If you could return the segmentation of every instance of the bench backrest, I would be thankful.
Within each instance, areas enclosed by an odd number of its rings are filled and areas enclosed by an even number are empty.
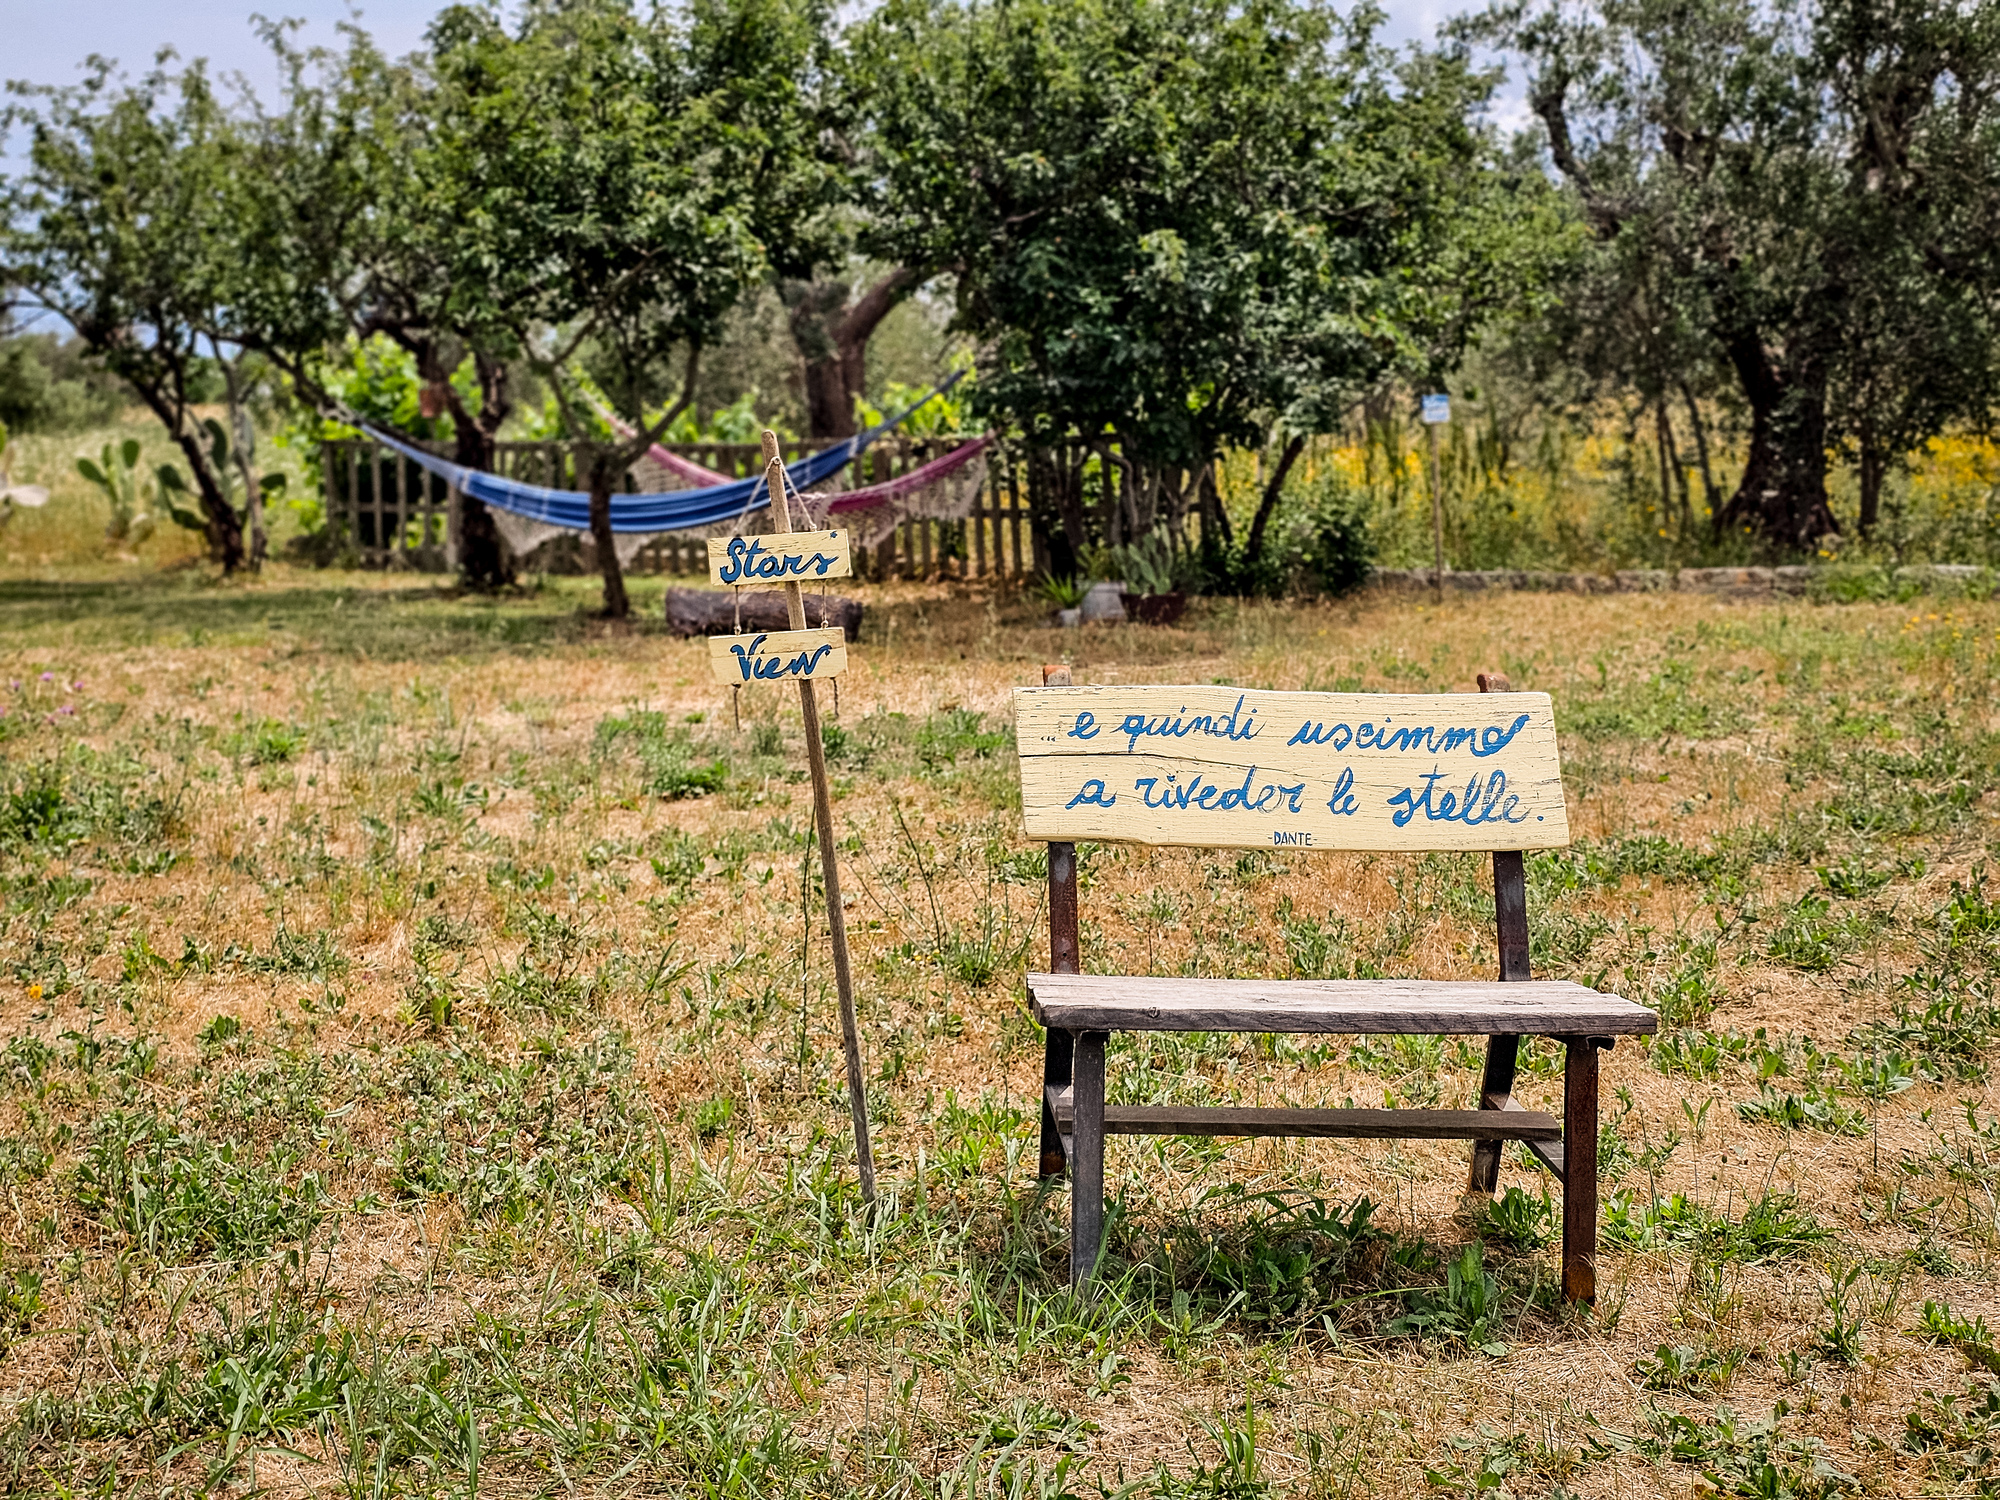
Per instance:
[[[1016,725],[1027,835],[1051,842],[1086,840],[1205,847],[1296,847],[1355,850],[1518,850],[1564,846],[1570,841],[1550,698],[1541,693],[1356,694],[1258,691],[1218,686],[1054,686],[1016,689]]]

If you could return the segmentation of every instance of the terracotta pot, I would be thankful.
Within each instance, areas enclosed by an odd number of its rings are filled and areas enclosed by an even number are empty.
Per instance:
[[[1186,610],[1186,598],[1180,591],[1144,596],[1131,593],[1121,594],[1121,601],[1129,618],[1143,624],[1154,625],[1170,625],[1178,621]]]

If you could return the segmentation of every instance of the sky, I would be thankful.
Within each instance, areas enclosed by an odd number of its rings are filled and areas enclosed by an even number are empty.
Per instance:
[[[241,71],[262,94],[271,94],[277,77],[251,22],[254,13],[305,20],[303,43],[335,44],[337,23],[355,19],[393,56],[420,46],[424,25],[440,6],[423,1],[399,6],[387,4],[357,8],[336,0],[179,0],[163,5],[154,0],[0,0],[0,77],[44,84],[68,84],[81,78],[80,64],[94,52],[114,58],[134,75],[143,72],[161,46],[172,45],[184,60],[206,57],[217,77]]]
[[[441,6],[428,0],[353,6],[339,0],[147,0],[0,0],[0,78],[64,85],[80,78],[79,65],[94,52],[115,58],[133,75],[143,72],[160,46],[171,44],[184,60],[207,58],[216,77],[241,72],[263,95],[271,94],[277,77],[251,24],[252,13],[305,20],[301,42],[333,45],[337,23],[354,18],[393,57],[419,47],[427,21]],[[1435,0],[1401,3],[1390,2],[1384,34],[1391,41],[1429,40],[1444,17],[1461,7]]]

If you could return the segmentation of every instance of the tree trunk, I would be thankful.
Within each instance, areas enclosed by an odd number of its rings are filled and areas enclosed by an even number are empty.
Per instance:
[[[1222,549],[1226,550],[1234,547],[1233,528],[1215,480],[1214,465],[1212,461],[1203,467],[1200,483],[1205,518],[1212,518],[1216,531],[1216,541]]]
[[[1204,591],[1220,587],[1227,578],[1230,555],[1234,545],[1233,531],[1214,480],[1213,461],[1202,466],[1195,479],[1197,511],[1200,523],[1199,557]]]
[[[848,303],[850,287],[845,281],[789,282],[784,289],[793,340],[803,362],[803,382],[811,438],[841,440],[856,433],[855,403],[865,392],[867,342],[883,319],[918,282],[917,273],[901,266],[873,284],[851,307]]]
[[[1026,459],[1031,527],[1047,557],[1046,568],[1050,577],[1062,579],[1075,577],[1080,567],[1082,550],[1089,544],[1081,502],[1080,469],[1069,462],[1067,448],[1029,448]]]
[[[1788,370],[1780,370],[1771,360],[1755,331],[1738,331],[1728,341],[1728,352],[1751,410],[1752,426],[1744,474],[1736,493],[1715,519],[1716,537],[1733,524],[1760,533],[1768,543],[1785,550],[1805,550],[1822,536],[1840,531],[1826,498],[1826,427],[1824,374],[1807,354],[1800,356]]]
[[[1265,487],[1247,539],[1242,560],[1241,573],[1246,580],[1253,575],[1261,561],[1268,523],[1276,508],[1289,473],[1305,447],[1305,435],[1294,435],[1287,442]]]
[[[1666,397],[1663,393],[1656,406],[1656,434],[1661,470],[1661,510],[1664,517],[1671,504],[1669,485],[1672,484],[1674,497],[1678,499],[1678,530],[1683,541],[1692,534],[1693,524],[1691,498],[1687,476],[1677,448]]]
[[[589,481],[589,519],[600,573],[604,583],[603,616],[608,619],[624,619],[630,616],[630,605],[611,521],[610,501],[614,480],[623,470],[612,450],[596,449],[592,457]]]
[[[814,439],[838,440],[853,436],[856,430],[853,401],[846,384],[842,362],[836,356],[806,362],[803,374],[809,436]]]
[[[484,473],[494,471],[497,432],[508,411],[506,367],[480,356],[474,360],[481,387],[481,410],[475,418],[446,378],[448,374],[427,352],[420,353],[420,370],[427,382],[446,397],[453,420],[455,462]],[[459,558],[462,584],[475,590],[490,591],[514,582],[514,569],[487,505],[461,491],[457,497],[460,508]]]
[[[203,441],[206,433],[177,431],[174,438],[187,460],[202,501],[211,556],[222,565],[225,574],[232,574],[245,564],[245,551],[242,527],[219,476],[213,471]]]
[[[1881,494],[1888,464],[1886,456],[1870,424],[1864,422],[1860,436],[1858,461],[1860,497],[1858,532],[1866,539],[1879,521]]]
[[[267,554],[267,539],[264,521],[262,490],[255,470],[254,451],[254,426],[243,406],[239,374],[235,360],[221,359],[228,401],[230,435],[234,459],[245,493],[245,516],[249,529],[248,564],[252,572],[259,572]]]
[[[1690,423],[1696,446],[1698,464],[1702,476],[1705,502],[1712,520],[1722,510],[1722,499],[1712,471],[1706,429],[1691,388],[1684,381],[1679,388],[1688,411]]]
[[[513,571],[491,513],[484,503],[461,490],[457,496],[460,508],[459,555],[462,583],[471,588],[484,591],[502,587],[513,581]],[[454,458],[460,465],[483,472],[493,471],[493,442],[470,418],[455,421]]]
[[[187,461],[201,500],[210,557],[221,564],[226,576],[242,566],[245,558],[241,526],[219,477],[213,472],[205,444],[206,432],[186,426],[189,415],[185,406],[153,386],[141,384],[127,376],[126,381],[160,420]]]

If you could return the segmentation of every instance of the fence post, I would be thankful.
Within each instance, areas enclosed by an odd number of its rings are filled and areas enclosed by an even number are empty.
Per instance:
[[[325,494],[325,525],[332,526],[342,523],[336,489],[334,466],[338,450],[336,444],[327,442],[322,444],[321,456],[323,489]]]

